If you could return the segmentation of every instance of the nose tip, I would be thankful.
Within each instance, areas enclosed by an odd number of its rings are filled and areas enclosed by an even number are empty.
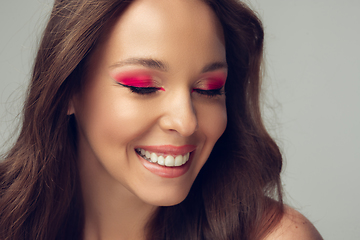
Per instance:
[[[167,108],[166,106],[166,111],[163,116],[160,120],[160,125],[162,129],[172,132],[176,132],[182,136],[185,137],[191,136],[194,132],[196,132],[198,128],[198,121],[195,110],[191,101],[190,97],[187,99],[180,99],[166,102]]]

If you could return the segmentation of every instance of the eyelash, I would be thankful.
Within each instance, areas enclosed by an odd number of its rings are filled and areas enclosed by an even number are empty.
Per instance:
[[[148,95],[154,93],[159,90],[160,90],[160,88],[154,87],[138,87],[127,85],[123,85],[125,84],[117,83],[122,86],[130,89],[132,91],[130,92],[136,93],[142,95]]]
[[[154,93],[161,89],[162,88],[152,87],[138,87],[126,85],[119,83],[122,86],[129,88],[132,91],[130,92],[136,93],[142,95],[149,95]],[[221,95],[225,94],[224,93],[223,88],[221,88],[217,89],[206,90],[200,89],[193,89],[193,91],[198,93],[207,97],[213,97]]]
[[[126,86],[134,93],[136,93],[142,95],[149,95],[154,93],[159,90],[160,90],[160,88],[152,87],[142,87]]]
[[[208,97],[213,97],[221,95],[225,94],[224,93],[223,88],[221,88],[217,89],[206,90],[200,89],[193,89],[193,91],[199,93],[199,94],[204,95]]]

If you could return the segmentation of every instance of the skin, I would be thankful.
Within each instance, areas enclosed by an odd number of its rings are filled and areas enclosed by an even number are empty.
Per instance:
[[[284,216],[281,221],[276,228],[265,237],[264,240],[323,240],[320,234],[310,221],[305,217],[301,214],[295,210],[289,207],[286,207]]]
[[[82,89],[72,98],[67,114],[74,114],[77,122],[79,139],[78,146],[79,168],[83,194],[85,213],[84,240],[123,239],[145,239],[145,225],[158,206],[174,205],[182,201],[187,195],[193,182],[207,159],[214,145],[225,129],[227,122],[225,100],[225,94],[210,97],[201,93],[197,90],[209,90],[221,87],[225,83],[227,72],[224,39],[221,27],[216,17],[209,7],[201,1],[167,0],[139,0],[134,2],[104,35],[88,60],[88,66]],[[175,146],[192,145],[196,147],[187,170],[178,177],[163,177],[150,171],[146,168],[135,150],[138,146],[157,146],[170,145]],[[307,219],[293,209],[288,208],[282,221],[275,229],[266,236],[265,240],[284,239],[321,240],[321,236]],[[118,83],[131,84],[140,87],[154,87],[159,89],[153,93],[141,95]]]
[[[210,7],[199,1],[138,0],[132,4],[105,35],[89,59],[87,72],[82,90],[73,97],[69,109],[69,114],[75,114],[79,131],[79,167],[85,207],[85,239],[144,239],[144,225],[158,206],[174,205],[182,201],[187,195],[193,182],[207,159],[215,143],[225,130],[227,121],[225,95],[209,96],[199,93],[198,89],[207,90],[219,85],[219,81],[225,82],[227,73],[224,40],[221,27]],[[179,177],[165,178],[153,173],[144,167],[135,151],[138,146],[157,146],[168,145],[176,146],[191,145],[196,146],[196,150],[192,153],[191,164],[186,172]],[[118,76],[152,76],[155,86],[161,90],[148,95],[141,95],[119,84]],[[135,59],[145,59],[149,63],[161,62],[162,67],[146,64]]]

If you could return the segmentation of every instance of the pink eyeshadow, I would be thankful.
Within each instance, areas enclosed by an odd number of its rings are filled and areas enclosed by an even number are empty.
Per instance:
[[[118,82],[124,85],[136,87],[154,87],[154,84],[152,79],[148,76],[138,76],[134,77],[127,77],[115,78]]]
[[[115,80],[121,84],[128,86],[142,88],[146,88],[153,87],[159,89],[157,90],[165,91],[165,89],[161,87],[156,87],[153,80],[151,76],[145,75],[141,75],[139,76],[132,76],[126,77],[128,76],[122,76],[114,77]]]
[[[210,79],[205,83],[206,89],[204,90],[210,90],[219,89],[223,87],[225,83],[225,81],[221,79]]]

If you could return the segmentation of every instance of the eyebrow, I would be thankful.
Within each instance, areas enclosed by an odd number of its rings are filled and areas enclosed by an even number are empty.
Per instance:
[[[164,62],[150,58],[130,58],[114,63],[116,64],[111,65],[110,68],[123,67],[121,66],[132,65],[137,65],[144,66],[144,67],[158,70],[163,71],[168,71],[168,66]]]
[[[144,66],[144,67],[158,70],[166,72],[169,68],[167,64],[159,60],[154,59],[150,58],[130,58],[115,63],[115,64],[111,65],[110,68],[114,68],[121,67],[128,65],[137,65]],[[227,70],[228,66],[226,62],[215,62],[207,65],[203,68],[201,72],[204,73],[213,71],[225,68]]]
[[[228,66],[226,62],[215,62],[207,65],[202,69],[202,73],[204,73],[213,71],[225,68],[226,70],[228,67]]]

